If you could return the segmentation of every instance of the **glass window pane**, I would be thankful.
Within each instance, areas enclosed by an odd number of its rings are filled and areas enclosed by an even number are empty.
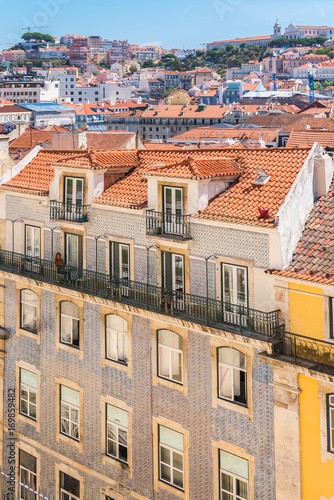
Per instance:
[[[120,316],[114,314],[110,314],[106,316],[106,327],[112,329],[123,332],[127,332],[127,321],[123,318]]]
[[[233,303],[233,269],[231,266],[223,265],[224,274],[224,278],[223,281],[224,287],[223,300],[228,303]]]
[[[171,470],[170,466],[164,465],[166,464],[161,464],[161,479],[167,481],[167,482],[171,482]]]
[[[169,350],[163,347],[159,346],[159,375],[166,378],[170,378],[170,371]]]
[[[19,454],[20,466],[22,466],[34,473],[36,473],[36,458],[22,450],[19,450]]]
[[[236,493],[239,497],[243,499],[247,499],[247,492],[248,488],[247,483],[244,482],[240,480],[236,479]]]
[[[227,367],[221,366],[219,368],[219,395],[222,397],[233,400],[232,399],[233,395],[232,380],[232,369]]]
[[[183,434],[180,433],[172,430],[163,426],[159,426],[159,429],[160,443],[164,444],[170,447],[183,452],[183,446],[184,446],[183,442],[184,438]]]
[[[161,461],[165,463],[170,465],[171,463],[171,451],[168,449],[162,446],[160,447],[161,453]]]
[[[183,470],[183,455],[175,452],[173,452],[173,467],[178,469]]]
[[[248,479],[248,462],[247,460],[230,453],[220,450],[220,467],[225,470],[231,473],[243,478]]]
[[[172,351],[171,354],[171,371],[172,379],[179,382],[182,382],[182,354],[178,352]]]
[[[80,319],[79,318],[79,307],[75,304],[71,302],[67,301],[62,301],[61,304],[61,313],[65,314],[74,318]]]
[[[222,472],[221,475],[221,488],[226,491],[233,493],[233,478],[230,476]]]
[[[107,358],[111,359],[116,360],[118,359],[117,354],[117,337],[118,339],[117,332],[116,332],[112,330],[107,330]]]
[[[107,420],[113,422],[122,426],[123,427],[128,428],[128,412],[117,407],[107,404]]]
[[[78,497],[80,497],[80,482],[72,477],[62,472],[60,472],[60,487],[67,491],[69,493],[73,494]]]
[[[182,337],[176,333],[168,330],[159,330],[158,334],[158,338],[159,344],[161,344],[178,349],[182,350]]]
[[[246,369],[246,356],[242,353],[239,351],[235,349],[227,347],[223,347],[218,350],[219,361],[225,364],[226,364],[237,367],[237,368]]]
[[[246,289],[246,269],[238,267],[236,271],[237,275],[237,302],[238,304],[246,306],[247,302]]]
[[[30,290],[26,289],[22,290],[21,291],[21,300],[34,306],[37,306],[37,294]]]
[[[37,374],[33,373],[22,368],[20,370],[20,378],[23,383],[31,387],[36,389],[37,387]]]
[[[75,406],[79,407],[80,397],[79,392],[68,387],[63,385],[61,385],[61,400],[68,403],[72,404]]]
[[[173,471],[173,484],[178,487],[181,488],[183,488],[183,472],[175,469]]]

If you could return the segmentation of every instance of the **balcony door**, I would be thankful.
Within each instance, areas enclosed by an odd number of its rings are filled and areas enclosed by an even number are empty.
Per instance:
[[[81,269],[82,267],[82,236],[70,233],[65,233],[65,264],[69,266]]]
[[[171,234],[183,234],[183,189],[181,188],[164,186],[163,206],[164,208],[164,232]]]
[[[25,256],[27,257],[26,262],[26,266],[27,270],[34,270],[39,264],[39,260],[41,257],[41,229],[38,227],[27,225],[25,227]]]
[[[162,286],[166,289],[181,294],[183,294],[185,290],[184,277],[184,255],[175,254],[168,252],[162,252]]]
[[[83,207],[84,189],[84,180],[81,178],[69,177],[65,177],[65,191],[64,195],[65,207],[65,219],[70,220],[75,219],[82,216]]]
[[[115,242],[110,242],[110,274],[115,278],[126,280],[129,280],[130,276],[130,249],[129,245]]]
[[[248,292],[248,277],[247,268],[245,267],[222,263],[222,294],[224,317],[224,321],[229,324],[240,326],[246,326],[247,322]]]

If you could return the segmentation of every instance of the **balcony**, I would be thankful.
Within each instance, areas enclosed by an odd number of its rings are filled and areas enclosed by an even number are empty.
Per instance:
[[[334,365],[334,343],[303,336],[285,331],[280,333],[278,338],[273,347],[273,357],[277,357],[285,361],[286,360],[295,364],[319,371],[333,373]]]
[[[187,320],[221,329],[228,330],[247,336],[270,342],[276,341],[279,324],[279,311],[265,312],[204,297],[170,290],[135,281],[116,279],[109,275],[63,265],[57,269],[52,261],[43,260],[4,250],[0,250],[0,270],[16,274],[37,280],[80,291],[80,292],[101,297],[105,299],[123,303],[169,316],[175,316]]]
[[[157,212],[153,210],[147,210],[146,215],[146,234],[152,236],[158,236],[171,239],[186,240],[191,239],[190,228],[190,215],[179,215]]]
[[[55,201],[50,201],[50,220],[60,220],[74,222],[79,223],[83,223],[88,221],[88,205],[82,205],[66,203]]]

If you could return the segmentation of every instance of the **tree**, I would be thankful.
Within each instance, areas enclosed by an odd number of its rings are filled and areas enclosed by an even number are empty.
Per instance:
[[[177,60],[177,56],[176,58],[175,54],[171,53],[166,53],[168,54],[164,54],[161,58],[161,60],[163,63],[167,63],[173,60]]]
[[[47,34],[42,34],[38,32],[26,32],[28,33],[24,33],[21,38],[25,41],[28,42],[32,40],[40,41],[41,42],[47,42],[54,43],[55,41],[53,37],[51,35]]]
[[[132,75],[133,73],[137,72],[137,67],[133,65],[131,65],[129,69],[129,73]]]
[[[152,60],[144,60],[141,65],[143,69],[144,68],[151,68],[155,66]]]

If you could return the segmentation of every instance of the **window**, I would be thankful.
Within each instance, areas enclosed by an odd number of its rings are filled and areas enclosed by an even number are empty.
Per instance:
[[[106,316],[106,358],[127,365],[128,360],[127,337],[127,321],[119,315],[110,314]]]
[[[80,482],[76,479],[60,471],[60,500],[80,500]]]
[[[38,419],[37,418],[37,376],[36,374],[22,368],[20,370],[20,414],[24,415],[34,420]]]
[[[239,305],[247,307],[248,301],[248,283],[247,268],[239,266],[227,264],[222,264],[222,281],[223,285],[222,296],[224,302],[231,304]]]
[[[183,293],[184,291],[184,255],[173,254],[169,252],[162,252],[162,280],[163,288],[176,292]]]
[[[247,401],[246,390],[247,392],[246,383],[247,376],[246,365],[246,356],[237,350],[229,347],[223,347],[218,349],[218,397],[242,404],[246,405]]]
[[[28,257],[34,257],[39,259],[41,256],[41,231],[39,227],[27,225],[25,227],[25,255]]]
[[[159,425],[159,479],[179,489],[184,489],[184,435],[163,426]]]
[[[334,297],[329,297],[329,309],[330,323],[329,328],[330,338],[333,339],[334,339]]]
[[[334,394],[332,394],[327,396],[328,417],[328,437],[329,451],[334,453]]]
[[[20,489],[20,499],[29,500],[34,500],[37,498],[35,493],[37,489],[37,475],[36,458],[33,456],[20,449],[19,452],[19,467]]]
[[[67,301],[62,301],[60,304],[60,322],[61,340],[60,338],[61,343],[69,344],[75,347],[79,348],[79,329],[80,325],[79,314],[79,307],[75,304],[71,302]]]
[[[219,456],[220,466],[220,500],[248,500],[248,478],[249,474],[248,469],[248,461],[230,453],[220,450],[219,449],[220,458]]]
[[[78,268],[82,268],[82,236],[80,235],[69,233],[65,233],[65,264],[72,267]],[[75,274],[72,270],[71,276],[75,279]]]
[[[37,296],[32,290],[24,289],[20,291],[20,328],[29,332],[37,334]]]
[[[158,333],[158,371],[159,377],[165,378],[182,384],[183,366],[183,350],[182,352],[183,342],[181,336],[174,332],[167,330],[160,330]]]
[[[80,397],[79,392],[68,387],[63,385],[60,386],[61,408],[61,419],[60,432],[78,441],[79,441],[79,411]]]
[[[108,404],[106,405],[107,417],[107,431],[107,441],[106,445],[107,451],[107,455],[111,456],[123,462],[127,463],[128,457],[128,412],[117,407]]]
[[[115,242],[110,242],[110,275],[116,278],[127,280],[130,278],[130,267],[129,265],[130,249],[129,245]]]

